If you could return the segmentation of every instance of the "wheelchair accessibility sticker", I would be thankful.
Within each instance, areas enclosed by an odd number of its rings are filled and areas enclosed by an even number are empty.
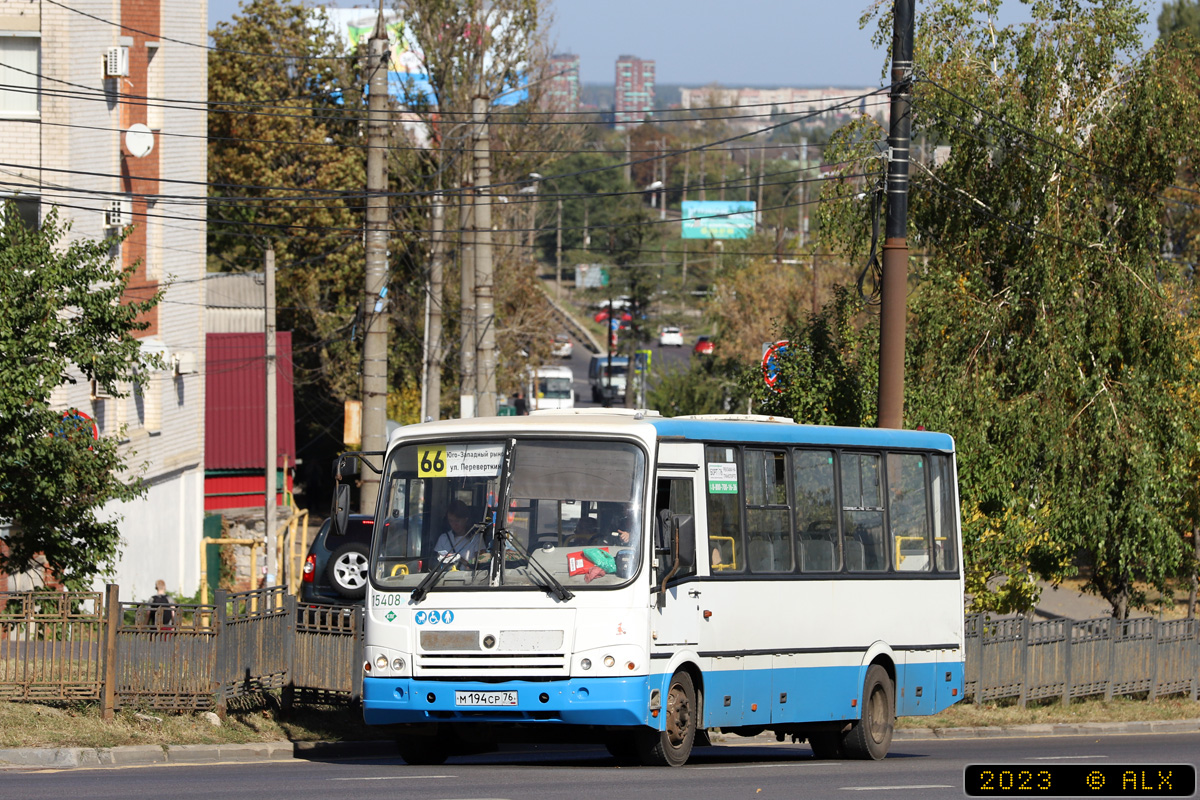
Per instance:
[[[453,622],[454,614],[451,610],[441,611],[433,610],[428,612],[422,611],[415,612],[414,619],[417,625],[424,625],[427,623],[431,625],[436,625],[440,623],[449,624]]]

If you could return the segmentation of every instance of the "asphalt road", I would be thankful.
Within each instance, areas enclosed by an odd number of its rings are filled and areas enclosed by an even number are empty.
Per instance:
[[[588,369],[592,353],[576,339],[571,358],[558,360],[550,363],[557,363],[571,367],[573,374],[573,385],[576,395],[576,407],[599,407],[600,404],[593,403],[588,377]],[[692,355],[691,347],[694,343],[694,339],[690,342],[685,342],[685,347],[659,347],[656,339],[648,346],[652,353],[651,359],[652,371],[660,373],[666,369],[678,369],[686,366]]]
[[[511,798],[515,800],[645,798],[713,798],[760,797],[851,798],[855,796],[928,799],[964,797],[963,770],[969,764],[1025,763],[1038,766],[1080,763],[1085,765],[1195,763],[1200,756],[1200,733],[1036,737],[894,742],[889,757],[882,762],[814,761],[807,745],[773,744],[757,740],[742,740],[697,750],[688,766],[679,769],[618,767],[602,748],[580,745],[512,746],[499,753],[459,758],[437,767],[410,767],[398,759],[367,758],[322,762],[298,760],[252,764],[191,765],[0,773],[0,799],[59,798],[198,800],[233,798],[312,800],[347,797],[445,800],[452,798]]]

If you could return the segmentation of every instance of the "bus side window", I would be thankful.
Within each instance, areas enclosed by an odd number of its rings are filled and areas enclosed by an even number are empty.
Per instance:
[[[656,542],[660,535],[665,538],[670,534],[669,525],[671,516],[679,514],[695,515],[692,478],[659,478],[657,482],[655,508],[655,524],[660,530],[655,530]],[[694,574],[696,570],[696,560],[693,553],[692,566],[682,567],[676,572],[676,577]],[[664,519],[663,511],[667,512]]]
[[[834,456],[832,451],[793,450],[793,469],[795,525],[799,547],[800,568],[804,572],[841,570],[842,557],[837,520],[835,485]]]
[[[708,488],[707,497],[708,530],[709,534],[708,551],[711,574],[717,575],[732,572],[741,572],[745,570],[740,521],[739,494],[739,467],[736,448],[728,446],[707,446],[705,450]]]
[[[792,568],[791,517],[788,501],[786,453],[781,451],[749,450],[745,451],[746,474],[744,495],[746,508],[747,544],[746,557],[750,569],[757,573],[790,572]]]
[[[958,509],[954,493],[954,476],[951,458],[947,455],[937,454],[930,457],[934,525],[933,534],[935,559],[934,564],[936,570],[940,572],[957,572],[957,544],[956,535],[958,516]]]
[[[930,534],[925,465],[928,458],[925,454],[889,453],[887,457],[888,507],[888,517],[896,570],[907,572],[927,572],[932,570]]]
[[[840,457],[840,466],[842,493],[842,518],[846,567],[850,571],[884,571],[888,569],[887,542],[884,536],[884,517],[880,494],[880,456],[876,454],[843,452]]]

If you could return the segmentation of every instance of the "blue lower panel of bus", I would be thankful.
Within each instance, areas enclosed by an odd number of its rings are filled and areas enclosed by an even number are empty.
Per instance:
[[[652,724],[648,717],[650,682],[660,686],[662,675],[629,678],[571,679],[566,680],[481,682],[473,681],[418,681],[411,679],[365,678],[363,682],[364,719],[369,724],[411,723],[441,721],[526,722],[626,726]],[[471,693],[470,702],[510,698],[503,693],[513,692],[516,696],[516,705],[460,705],[455,701],[461,691]]]
[[[650,690],[660,688],[665,706],[668,675],[658,674],[645,677],[492,682],[365,678],[363,687],[364,717],[368,724],[409,723],[443,721],[530,722],[622,726],[641,725],[661,727],[664,719],[648,717]],[[859,719],[861,712],[861,696],[866,667],[850,666],[742,670],[735,667],[703,672],[702,685],[704,696],[703,727],[759,726]],[[961,661],[897,665],[896,709],[898,715],[932,715],[957,702],[962,697],[963,665]],[[516,692],[516,705],[458,705],[458,692],[479,693],[469,700],[495,699],[505,692]]]

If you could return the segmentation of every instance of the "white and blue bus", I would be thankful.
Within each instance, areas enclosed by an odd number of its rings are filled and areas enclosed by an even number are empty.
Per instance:
[[[384,459],[367,591],[363,705],[367,723],[397,725],[401,756],[411,763],[439,763],[470,745],[517,736],[601,741],[620,761],[681,766],[710,730],[808,740],[816,758],[884,758],[897,715],[931,715],[959,700],[963,685],[963,579],[954,446],[950,436],[932,432],[809,426],[778,418],[742,416],[659,417],[655,412],[615,409],[536,412],[528,416],[440,421],[408,426],[393,432]],[[345,517],[349,487],[337,489],[337,514]]]

